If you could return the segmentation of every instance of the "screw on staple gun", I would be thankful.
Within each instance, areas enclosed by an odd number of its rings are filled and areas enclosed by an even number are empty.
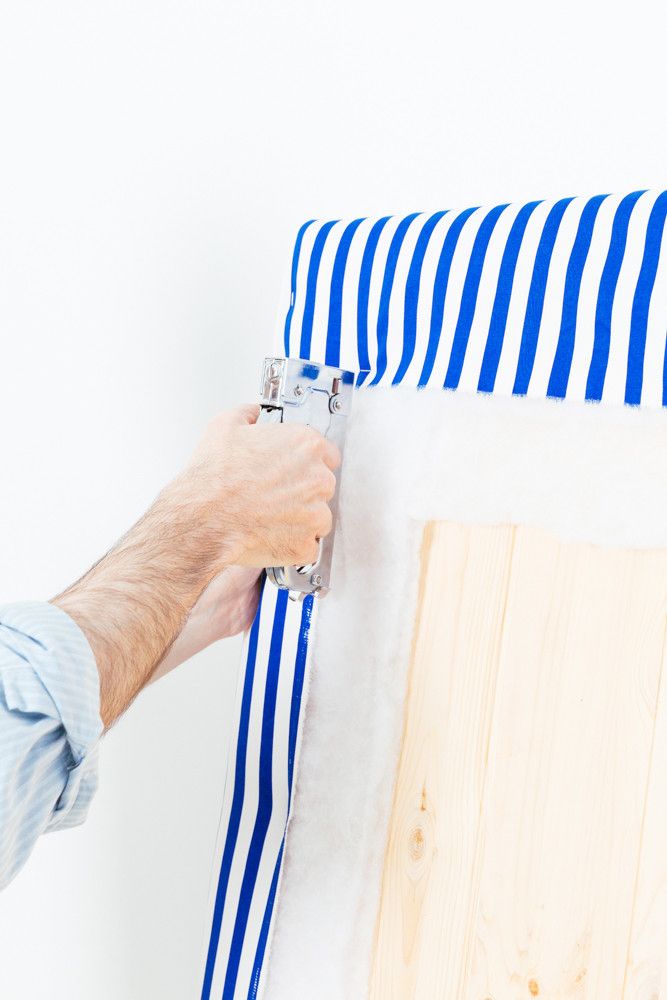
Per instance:
[[[352,372],[299,359],[267,357],[264,361],[261,384],[261,408],[259,420],[263,422],[299,423],[311,426],[337,445],[342,455],[353,393],[354,377]],[[278,588],[288,590],[293,600],[302,600],[308,593],[322,597],[329,591],[341,471],[339,467],[336,478],[336,489],[330,504],[333,520],[333,527],[330,533],[319,542],[319,555],[315,562],[302,566],[269,568],[266,575]]]

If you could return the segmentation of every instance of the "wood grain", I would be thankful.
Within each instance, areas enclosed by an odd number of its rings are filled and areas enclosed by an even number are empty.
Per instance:
[[[640,862],[637,875],[637,880],[623,996],[624,1000],[664,1000],[667,996],[667,675],[667,647],[663,651],[663,666],[654,736],[651,767],[645,813]]]
[[[541,996],[554,1000],[575,998],[663,1000],[663,993],[647,992],[642,983],[661,983],[658,967],[667,940],[665,840],[667,825],[658,787],[666,772],[664,721],[656,724],[665,641],[667,605],[667,552],[620,550],[564,543],[528,527],[475,527],[438,523],[427,526],[424,541],[420,602],[406,708],[405,728],[386,854],[369,993],[372,1000],[511,1000]]]

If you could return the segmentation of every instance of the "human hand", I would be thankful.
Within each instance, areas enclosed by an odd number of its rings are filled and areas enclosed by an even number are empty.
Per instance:
[[[263,567],[274,565],[303,565],[316,561],[319,551],[318,540],[328,534],[333,524],[328,502],[333,496],[336,484],[334,472],[341,460],[339,449],[316,431],[306,426],[293,424],[257,424],[259,406],[246,406],[217,417],[210,423],[182,478],[189,491],[195,491],[200,501],[201,513],[212,532],[210,542],[219,546],[219,563]]]
[[[257,568],[275,565],[305,565],[318,559],[318,539],[330,532],[332,519],[328,503],[335,491],[334,469],[341,463],[338,447],[307,426],[288,424],[256,424],[260,407],[248,406],[219,416],[211,423],[186,470],[168,485],[136,525],[82,578],[53,600],[81,627],[92,648],[100,676],[100,712],[108,728],[149,680],[160,675],[216,639],[243,629],[252,619],[257,597]]]

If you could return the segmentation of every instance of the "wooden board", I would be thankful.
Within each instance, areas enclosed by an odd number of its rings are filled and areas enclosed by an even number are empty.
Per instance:
[[[405,728],[386,853],[369,992],[371,1000],[511,1000],[540,996],[553,1000],[640,1000],[667,1000],[667,986],[662,965],[667,946],[667,731],[666,684],[661,685],[667,620],[667,552],[612,549],[565,543],[531,528],[428,525],[423,544],[421,593],[406,708]]]

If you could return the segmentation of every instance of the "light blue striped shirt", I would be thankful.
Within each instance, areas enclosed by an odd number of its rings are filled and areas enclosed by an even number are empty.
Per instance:
[[[97,787],[98,744],[103,731],[100,710],[99,677],[93,653],[82,631],[66,613],[54,605],[38,602],[21,602],[0,607],[0,889],[4,888],[24,864],[40,834],[82,823]]]

